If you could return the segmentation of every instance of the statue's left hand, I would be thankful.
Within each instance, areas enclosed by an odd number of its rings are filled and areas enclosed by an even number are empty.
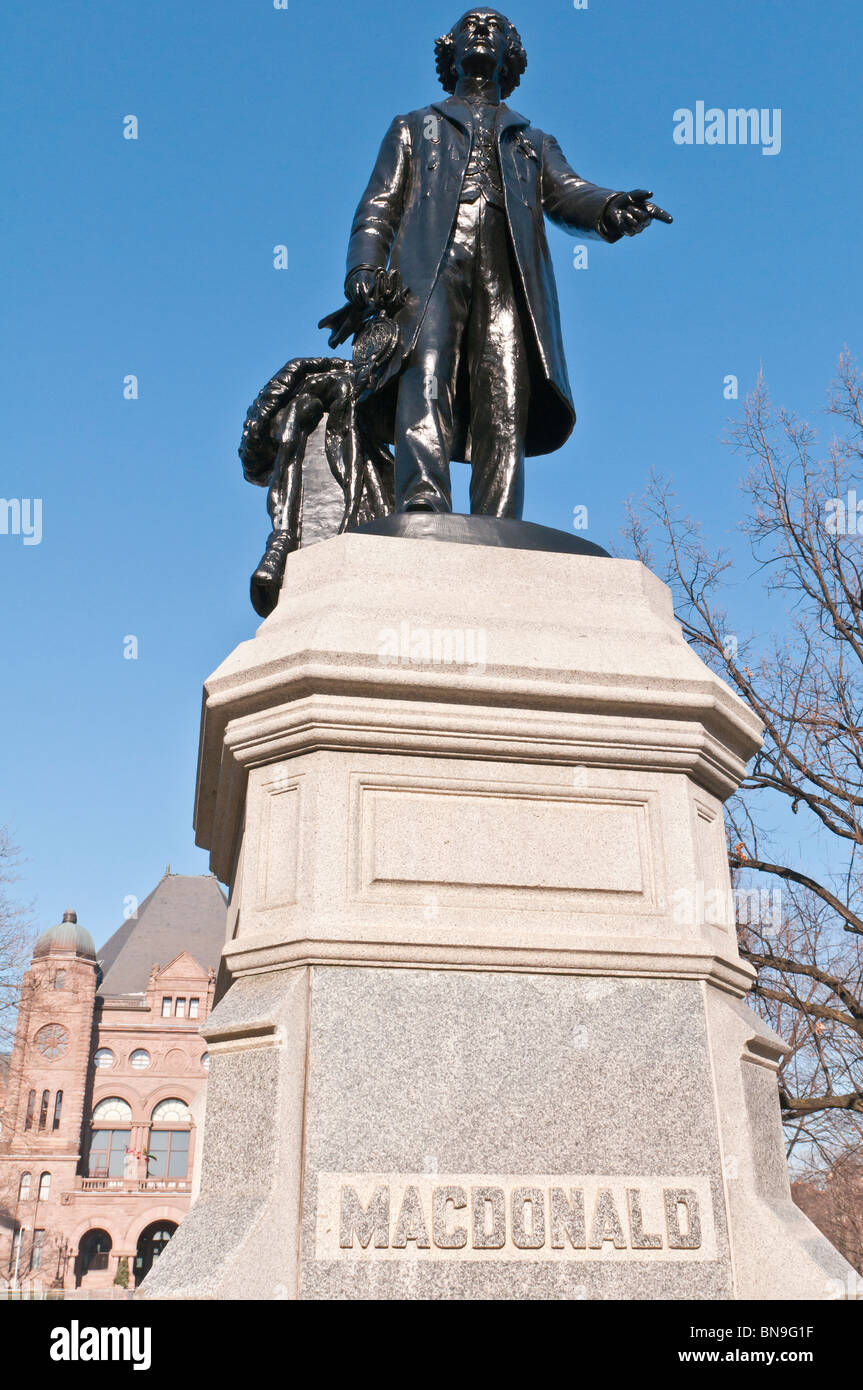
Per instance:
[[[674,220],[670,214],[650,201],[653,193],[649,190],[637,189],[630,192],[618,194],[605,208],[604,219],[608,229],[620,235],[634,236],[645,230],[653,219],[669,224]]]

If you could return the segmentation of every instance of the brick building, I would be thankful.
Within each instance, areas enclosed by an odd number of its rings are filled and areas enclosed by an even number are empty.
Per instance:
[[[39,937],[23,982],[14,1049],[0,1064],[0,1285],[27,1282],[67,1288],[101,1289],[112,1285],[121,1265],[129,1270],[129,1287],[141,1280],[188,1210],[209,1058],[198,1028],[209,1012],[226,923],[226,902],[215,877],[174,875],[168,870],[156,888],[99,951],[73,911]]]

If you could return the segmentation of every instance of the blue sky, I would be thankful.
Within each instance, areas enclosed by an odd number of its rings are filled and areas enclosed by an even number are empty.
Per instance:
[[[289,1],[286,11],[265,0],[68,1],[47,7],[16,0],[2,18],[5,225],[2,250],[7,327],[2,387],[5,498],[42,498],[42,543],[1,534],[2,633],[0,821],[9,820],[26,861],[19,889],[44,927],[72,906],[100,943],[121,922],[126,896],[144,897],[169,861],[176,872],[206,872],[206,855],[194,847],[191,817],[202,679],[256,627],[247,584],[267,530],[263,493],[243,483],[235,451],[246,407],[261,385],[287,357],[326,350],[316,321],[340,304],[349,221],[391,116],[438,98],[432,43],[461,13],[459,5]],[[532,0],[509,10],[526,43],[530,66],[510,103],[556,137],[580,174],[615,187],[649,186],[676,221],[613,247],[591,243],[587,270],[573,268],[573,242],[550,228],[569,369],[580,423],[562,452],[528,463],[526,518],[568,529],[575,505],[588,505],[592,540],[616,543],[625,499],[654,467],[673,473],[682,499],[713,539],[736,545],[738,460],[718,441],[734,403],[723,399],[723,378],[736,374],[743,396],[763,362],[774,398],[815,416],[843,341],[858,350],[863,310],[858,248],[861,219],[859,65],[863,20],[859,4],[808,0],[590,0],[583,11],[566,0]],[[772,157],[753,146],[676,145],[673,112],[697,104],[782,110],[782,151]],[[759,601],[744,564],[736,601],[764,637],[777,615]],[[274,245],[288,246],[288,270],[273,269]],[[138,140],[123,139],[124,116],[138,117]],[[138,376],[139,399],[124,400],[123,379]],[[138,660],[123,659],[126,636],[138,638]]]

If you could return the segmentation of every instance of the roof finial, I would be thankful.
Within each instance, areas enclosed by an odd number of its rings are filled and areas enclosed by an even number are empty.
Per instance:
[[[73,910],[68,910],[64,912],[62,921],[65,923],[77,923],[77,913]]]

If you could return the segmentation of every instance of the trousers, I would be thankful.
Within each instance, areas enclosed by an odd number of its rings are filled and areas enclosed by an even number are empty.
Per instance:
[[[530,391],[529,366],[513,278],[507,219],[504,211],[481,198],[460,204],[456,222],[412,352],[407,358],[400,375],[396,411],[395,458],[396,510],[452,511],[450,464],[458,380],[468,385],[471,465],[470,513],[521,519],[524,493],[524,443]]]

